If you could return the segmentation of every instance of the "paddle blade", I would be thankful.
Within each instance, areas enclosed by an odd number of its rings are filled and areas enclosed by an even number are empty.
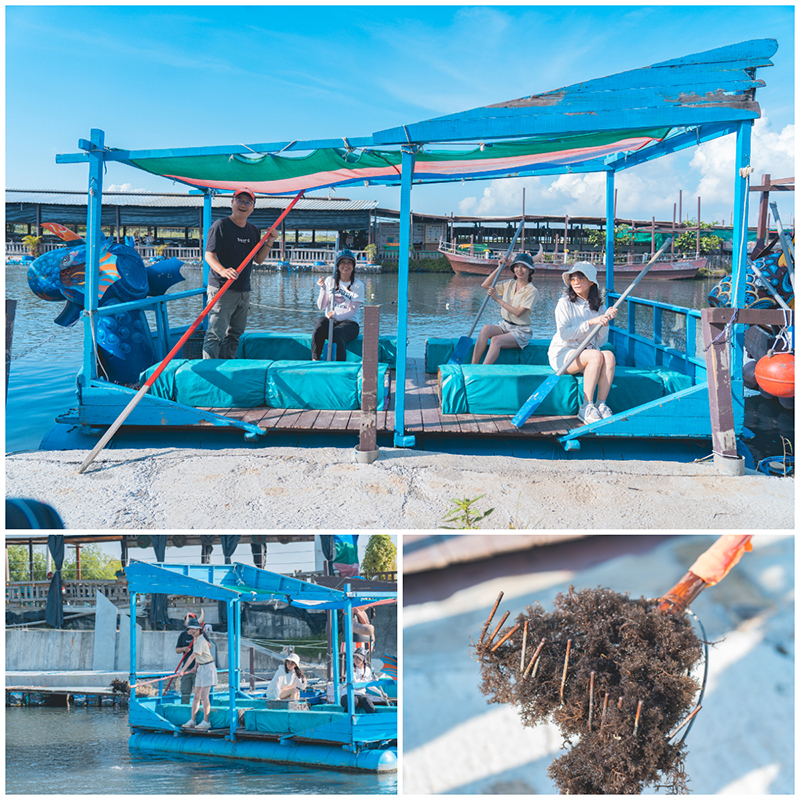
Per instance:
[[[448,362],[449,365],[462,365],[474,343],[472,338],[467,336],[462,336],[457,343],[453,353]]]
[[[547,378],[531,396],[526,401],[511,421],[514,426],[520,428],[536,410],[542,402],[546,399],[558,382],[561,376],[557,374],[553,374]]]

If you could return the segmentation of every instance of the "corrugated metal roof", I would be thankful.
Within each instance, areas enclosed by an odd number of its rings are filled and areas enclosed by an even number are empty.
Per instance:
[[[164,193],[129,193],[103,192],[103,206],[132,206],[156,208],[203,208],[203,197],[199,195]],[[46,205],[87,205],[87,192],[40,190],[6,189],[6,203],[26,203]],[[369,211],[377,207],[378,200],[352,200],[345,198],[303,197],[294,207],[299,211],[348,212],[353,211]],[[282,209],[287,208],[293,197],[275,197],[257,196],[257,208],[264,209],[270,208]],[[213,197],[212,208],[230,208],[230,195]]]

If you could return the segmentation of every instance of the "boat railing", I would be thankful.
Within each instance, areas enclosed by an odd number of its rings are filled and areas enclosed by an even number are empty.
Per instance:
[[[692,377],[693,382],[706,379],[706,365],[702,337],[701,310],[673,305],[657,301],[629,296],[623,303],[612,325],[612,342],[617,349],[617,361],[622,365],[648,368],[660,366],[679,371]],[[608,292],[608,303],[619,298],[620,293]]]

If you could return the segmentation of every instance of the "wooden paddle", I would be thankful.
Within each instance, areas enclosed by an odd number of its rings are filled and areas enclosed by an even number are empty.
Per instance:
[[[117,431],[151,387],[174,356],[180,351],[184,344],[206,316],[214,305],[237,278],[230,278],[225,283],[208,303],[201,313],[176,344],[106,432],[84,461],[77,473],[82,474]],[[269,237],[303,195],[305,190],[301,190],[266,233],[245,258],[237,269],[237,277],[250,262]]]
[[[488,293],[482,303],[478,313],[467,336],[462,336],[457,343],[453,353],[447,364],[461,365],[466,357],[470,348],[473,344],[472,335],[489,299]],[[524,225],[524,215],[516,231],[506,254],[504,265],[508,262],[516,242]],[[491,286],[494,287],[503,269],[498,269],[492,281]]]
[[[526,401],[511,421],[514,426],[520,428],[535,411],[551,392],[563,374],[603,326],[597,323],[592,329],[562,368],[545,380],[536,391]],[[669,237],[633,281],[621,295],[612,308],[618,308],[647,272],[652,265],[671,242],[673,238]]]

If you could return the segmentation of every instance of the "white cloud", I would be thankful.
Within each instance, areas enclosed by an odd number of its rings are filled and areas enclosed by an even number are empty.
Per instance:
[[[133,184],[129,183],[125,183],[120,185],[112,184],[104,188],[105,192],[139,193],[145,193],[151,190],[140,188],[133,188]]]
[[[617,195],[617,217],[671,222],[675,205],[680,206],[682,219],[697,217],[697,198],[700,197],[702,220],[730,223],[733,203],[735,136],[726,136],[706,143],[691,151],[674,154],[617,174],[615,184]],[[466,197],[459,202],[459,214],[503,216],[522,213],[522,189],[526,188],[526,212],[532,214],[583,216],[605,216],[606,177],[599,173],[585,175],[566,174],[551,178],[498,179],[490,182],[479,196]],[[773,179],[794,176],[794,124],[775,131],[766,117],[754,123],[751,146],[752,184],[757,186],[762,174],[770,174]],[[787,227],[793,211],[793,195],[787,194],[769,197],[778,201],[784,223]],[[749,224],[755,224],[758,202],[751,195]]]

